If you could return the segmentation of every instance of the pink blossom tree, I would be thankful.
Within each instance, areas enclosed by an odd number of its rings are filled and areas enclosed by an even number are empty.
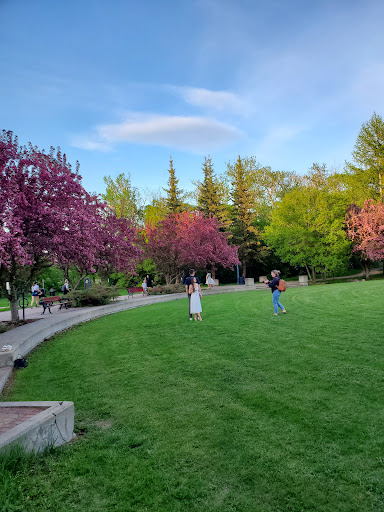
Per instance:
[[[348,235],[354,243],[353,251],[361,253],[362,265],[368,279],[369,275],[370,261],[384,260],[384,204],[380,202],[376,203],[372,200],[367,200],[362,209],[355,207],[351,208],[347,216],[346,221],[348,229]]]
[[[147,228],[147,235],[146,256],[152,259],[155,263],[159,272],[164,274],[167,284],[174,282],[180,274],[183,267],[188,266],[205,267],[209,265],[213,266],[217,264],[231,268],[238,263],[237,248],[229,245],[227,239],[227,234],[219,231],[220,225],[215,217],[206,217],[200,212],[190,212],[186,211],[178,214],[171,214],[155,226]]]
[[[79,285],[80,281],[90,273],[98,272],[101,277],[108,278],[113,272],[134,273],[136,263],[143,251],[139,246],[135,227],[130,219],[124,218],[117,218],[116,214],[95,198],[90,196],[86,204],[88,211],[88,217],[78,217],[67,244],[57,246],[55,253],[55,259],[74,289]],[[69,271],[72,267],[77,271],[78,277],[75,282],[71,282]],[[91,226],[87,220],[92,219]]]
[[[142,255],[143,251],[139,245],[137,230],[131,219],[127,218],[117,218],[116,213],[104,209],[103,214],[99,220],[99,237],[100,247],[96,254],[98,261],[97,268],[98,274],[108,277],[115,272],[134,273],[137,262]]]
[[[105,205],[99,202],[97,198],[87,193],[82,186],[78,164],[74,172],[60,150],[51,149],[50,153],[46,154],[30,144],[26,147],[20,146],[17,139],[11,132],[2,131],[0,138],[0,280],[4,292],[6,281],[10,284],[10,301],[12,321],[18,322],[17,298],[19,290],[27,288],[34,276],[43,268],[55,263],[65,267],[69,264],[77,265],[90,272],[95,271],[94,265],[106,265],[112,251],[106,252],[108,247],[106,232],[102,229],[105,218]],[[138,254],[133,242],[133,230],[124,233],[127,251],[130,246],[129,256],[124,256],[125,260],[134,261]],[[123,260],[114,254],[115,262]],[[110,243],[116,243],[113,238]]]

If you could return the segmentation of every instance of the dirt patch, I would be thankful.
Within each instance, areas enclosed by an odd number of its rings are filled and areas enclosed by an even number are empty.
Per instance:
[[[105,421],[96,421],[95,423],[100,429],[104,430],[108,429],[112,426],[113,422],[108,420],[103,420]]]

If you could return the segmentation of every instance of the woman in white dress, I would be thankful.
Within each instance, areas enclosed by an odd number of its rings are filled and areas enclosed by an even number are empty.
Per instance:
[[[191,283],[189,287],[189,294],[191,295],[190,308],[190,313],[194,315],[195,322],[196,320],[202,321],[201,314],[202,310],[201,303],[201,296],[202,298],[200,286],[197,282],[195,277],[191,277]]]

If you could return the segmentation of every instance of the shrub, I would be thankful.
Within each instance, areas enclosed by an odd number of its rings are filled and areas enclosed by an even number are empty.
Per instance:
[[[150,295],[167,294],[177,293],[181,293],[185,291],[185,286],[181,284],[173,284],[169,285],[157,285],[152,288],[148,289],[148,294]]]
[[[75,290],[71,292],[67,296],[71,301],[73,307],[95,306],[104,305],[110,303],[112,299],[116,298],[118,294],[117,287],[114,286],[110,287],[106,287],[102,285],[93,285],[91,289],[85,290]]]

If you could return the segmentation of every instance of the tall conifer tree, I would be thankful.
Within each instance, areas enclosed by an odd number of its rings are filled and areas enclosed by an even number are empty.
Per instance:
[[[242,276],[246,277],[247,264],[253,256],[257,258],[258,251],[260,248],[260,244],[257,227],[255,226],[256,220],[256,216],[254,210],[254,195],[251,189],[250,175],[247,171],[247,160],[243,159],[239,156],[234,165],[228,164],[228,172],[231,182],[231,197],[232,201],[231,216],[231,222],[232,242],[238,246],[238,252],[239,258],[242,264]]]
[[[166,207],[169,213],[173,213],[175,214],[181,212],[183,208],[183,203],[182,199],[184,191],[178,188],[178,183],[179,181],[176,177],[175,170],[173,166],[173,160],[171,155],[170,160],[170,166],[168,172],[169,172],[168,187],[167,189],[162,189],[167,193],[166,203]]]
[[[204,158],[204,160],[202,169],[204,174],[204,178],[203,182],[198,182],[197,186],[198,188],[198,205],[201,212],[206,216],[212,215],[217,218],[220,224],[225,225],[227,224],[227,215],[218,186],[216,177],[213,170],[212,161],[210,156]]]

